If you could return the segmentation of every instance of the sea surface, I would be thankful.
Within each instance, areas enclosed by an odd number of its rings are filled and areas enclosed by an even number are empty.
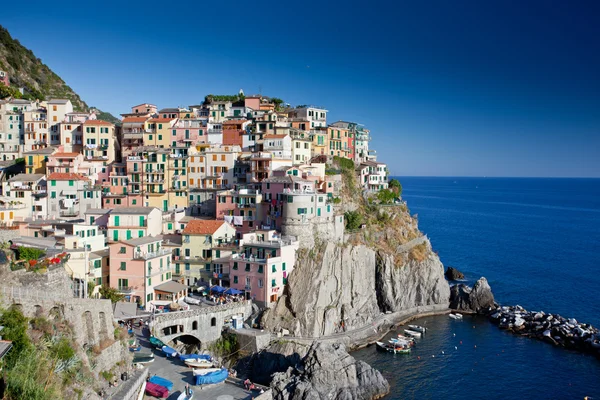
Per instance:
[[[600,179],[441,178],[399,177],[411,214],[418,214],[420,229],[429,236],[444,265],[454,266],[465,274],[467,283],[472,284],[482,275],[488,279],[498,303],[509,305],[521,305],[527,309],[555,313],[600,327]],[[429,332],[419,341],[411,355],[396,355],[378,352],[373,345],[352,354],[357,358],[364,360],[381,371],[391,384],[391,394],[385,399],[457,399],[470,398],[491,399],[524,398],[547,399],[583,399],[586,395],[600,400],[600,359],[501,331],[484,318],[467,316],[463,321],[454,321],[445,316],[423,318],[412,323],[428,326]]]

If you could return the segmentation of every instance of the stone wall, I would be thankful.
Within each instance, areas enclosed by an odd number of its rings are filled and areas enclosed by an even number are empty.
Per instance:
[[[62,265],[49,266],[46,273],[40,274],[41,273],[28,272],[24,269],[11,272],[12,277],[11,286],[26,288],[30,292],[40,292],[54,299],[69,299],[73,297],[72,281]]]
[[[0,229],[0,243],[8,242],[8,241],[20,236],[20,231],[17,229]]]
[[[244,320],[248,318],[252,313],[251,301],[243,301],[245,302],[233,303],[217,306],[206,307],[184,311],[172,312],[156,315],[151,327],[153,334],[163,342],[168,343],[177,338],[186,335],[192,336],[199,340],[203,346],[207,343],[215,341],[221,336],[222,329],[226,321],[233,316],[243,316]]]
[[[270,343],[271,337],[270,333],[267,331],[263,331],[247,329],[241,329],[231,331],[236,335],[240,350],[246,353],[255,353],[260,351],[267,347]]]
[[[282,225],[282,234],[285,236],[294,236],[298,238],[300,248],[312,248],[315,244],[315,238],[324,242],[339,242],[343,241],[344,235],[344,217],[340,215],[328,217],[316,217],[306,222],[302,222],[298,219],[294,219],[288,218]]]

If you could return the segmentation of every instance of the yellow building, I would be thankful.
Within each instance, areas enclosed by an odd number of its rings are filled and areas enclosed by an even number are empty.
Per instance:
[[[329,137],[327,129],[323,128],[316,128],[311,131],[312,137],[312,156],[325,155],[330,155],[329,151]]]
[[[172,129],[178,118],[173,118],[169,117],[165,118],[161,117],[153,118],[146,122],[146,130],[144,134],[143,142],[144,146],[155,146],[163,148],[168,148],[171,142],[170,139]]]
[[[24,153],[25,165],[25,173],[30,174],[46,174],[46,164],[48,157],[56,152],[56,148],[41,148],[39,149],[30,151]]]
[[[348,129],[332,126],[328,126],[329,146],[329,155],[348,158],[348,148],[347,144],[348,140]]]

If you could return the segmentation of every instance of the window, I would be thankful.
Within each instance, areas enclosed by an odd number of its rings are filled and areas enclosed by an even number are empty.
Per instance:
[[[121,262],[120,265],[120,270],[125,271],[126,269],[126,262]]]
[[[250,264],[248,263],[246,263],[245,271],[249,272],[251,271]]]
[[[261,288],[263,287],[263,281],[262,279],[258,279],[258,287]]]
[[[198,330],[198,321],[193,321],[192,324],[192,330]]]
[[[147,285],[149,286],[153,285],[152,284],[151,278],[148,278],[147,281],[148,282]]]
[[[129,286],[128,283],[128,279],[118,279],[118,287],[121,288],[125,288]]]
[[[56,180],[51,180],[51,186],[56,186]]]
[[[216,326],[216,319],[217,318],[213,317],[211,319],[211,325],[212,327]]]
[[[272,287],[276,287],[276,280],[274,279],[272,279],[271,284]]]
[[[284,261],[282,264],[282,271],[286,271],[286,264]]]
[[[237,262],[234,262],[233,265],[232,269],[234,270],[238,270],[238,266]]]
[[[101,268],[101,260],[95,260],[94,263],[94,268]]]
[[[263,267],[262,265],[259,265],[258,269],[258,273],[262,273],[264,272]]]
[[[272,271],[273,273],[277,272],[276,266],[274,263],[272,266]]]
[[[120,254],[124,254],[126,253],[126,249],[125,247],[121,247],[119,253]]]
[[[238,284],[238,276],[233,276],[233,282],[234,284]]]

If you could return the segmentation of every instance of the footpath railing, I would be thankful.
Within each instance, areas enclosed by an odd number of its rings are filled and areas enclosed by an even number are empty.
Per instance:
[[[33,290],[19,287],[11,286],[2,286],[0,289],[2,295],[4,299],[25,299],[35,301],[35,300],[46,301],[50,301],[64,299],[70,299],[74,297],[68,293],[61,294],[55,293],[50,293],[39,290]]]
[[[121,388],[121,389],[112,394],[108,397],[109,399],[128,400],[134,400],[138,398],[138,395],[149,373],[148,368],[145,368],[134,380],[130,380],[125,382]]]

